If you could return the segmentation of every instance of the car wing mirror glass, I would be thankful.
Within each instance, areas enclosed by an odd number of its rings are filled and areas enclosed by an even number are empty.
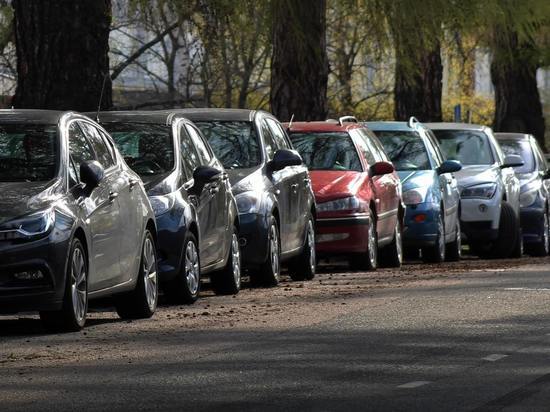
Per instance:
[[[99,162],[95,161],[87,161],[80,164],[80,178],[81,182],[85,184],[85,190],[89,193],[98,186],[104,177],[104,168]]]
[[[302,165],[303,161],[300,155],[295,150],[283,149],[279,149],[275,154],[272,160],[268,163],[268,167],[271,172],[278,171],[290,166],[295,166]]]
[[[502,168],[516,167],[520,167],[524,165],[524,162],[520,155],[509,155],[505,157],[504,162],[502,166]]]
[[[209,166],[198,166],[193,173],[194,184],[192,188],[195,193],[200,193],[206,184],[212,183],[221,178],[222,174],[221,170],[217,168]]]
[[[393,164],[384,161],[380,161],[373,164],[370,168],[370,175],[373,176],[377,176],[389,174],[393,173],[395,170]]]
[[[460,171],[462,169],[462,165],[459,161],[455,160],[447,160],[441,164],[437,170],[438,174],[453,173]]]

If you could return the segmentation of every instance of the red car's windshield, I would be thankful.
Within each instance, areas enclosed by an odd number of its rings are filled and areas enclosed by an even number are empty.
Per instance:
[[[362,168],[360,160],[355,146],[351,138],[347,133],[335,132],[320,133],[313,132],[309,133],[291,133],[291,138],[294,148],[299,152],[309,170],[323,170],[354,171],[361,172]]]

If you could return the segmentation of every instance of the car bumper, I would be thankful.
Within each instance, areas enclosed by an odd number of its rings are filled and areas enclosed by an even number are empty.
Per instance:
[[[494,241],[498,236],[498,232],[501,209],[501,201],[499,196],[495,195],[492,199],[461,199],[461,229],[465,237],[466,241],[470,242],[475,241],[475,242]]]
[[[36,241],[21,243],[16,243],[9,241],[0,241],[0,313],[4,314],[25,311],[59,310],[62,305],[65,287],[67,257],[70,245],[69,238],[61,238],[64,234],[54,229],[48,237]],[[34,279],[23,279],[19,277],[23,272],[40,274],[40,278]]]
[[[157,217],[156,216],[157,230],[157,245],[159,276],[161,282],[169,281],[176,277],[180,272],[182,266],[183,250],[187,227],[182,210],[175,210]]]
[[[344,217],[318,218],[316,224],[316,251],[318,255],[346,254],[353,253],[361,253],[366,251],[368,246],[368,226],[370,223],[370,217],[366,214],[358,214],[356,215]]]
[[[239,242],[241,246],[241,254],[244,267],[251,266],[257,266],[265,263],[267,259],[268,243],[268,237],[269,223],[265,215],[252,213],[239,214]]]
[[[422,203],[417,205],[407,205],[405,215],[405,223],[403,235],[403,243],[405,247],[419,247],[430,246],[436,243],[438,231],[438,219],[440,211],[439,204],[429,203]]]

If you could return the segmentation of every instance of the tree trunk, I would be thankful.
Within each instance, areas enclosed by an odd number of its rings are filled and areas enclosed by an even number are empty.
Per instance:
[[[394,97],[395,107],[394,112],[396,120],[407,120],[412,116],[417,117],[420,121],[427,122],[431,121],[435,122],[442,121],[442,111],[441,106],[443,69],[439,44],[422,51],[420,43],[413,47],[407,42],[396,41],[396,64]]]
[[[273,26],[272,30],[273,44],[271,75],[271,90],[270,99],[272,112],[282,121],[289,121],[293,114],[296,120],[324,120],[327,115],[328,107],[327,103],[328,61],[326,46],[326,0],[273,0]]]
[[[533,43],[528,41],[519,43],[517,33],[500,28],[495,35],[495,39],[493,47],[493,60],[491,68],[491,75],[495,90],[495,107],[494,130],[498,132],[513,132],[533,134],[541,146],[545,148],[545,121],[543,115],[541,100],[537,86],[536,74],[538,62],[537,57],[537,50]]]
[[[101,103],[101,108],[110,108],[112,104],[112,86],[109,77],[108,42],[111,18],[111,0],[50,0],[46,1],[26,0],[14,0],[15,31],[18,80],[13,105],[18,108],[26,108],[87,111],[97,110],[104,81],[105,86]]]

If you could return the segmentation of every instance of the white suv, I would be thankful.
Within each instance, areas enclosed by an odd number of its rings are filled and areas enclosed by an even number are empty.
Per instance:
[[[461,228],[471,249],[477,254],[484,257],[520,257],[522,253],[522,239],[519,221],[520,217],[519,195],[520,185],[512,167],[524,164],[519,156],[510,155],[505,157],[490,128],[478,125],[453,123],[430,123],[425,125],[432,129],[448,159],[459,160],[463,166],[462,170],[455,173],[461,194]]]

